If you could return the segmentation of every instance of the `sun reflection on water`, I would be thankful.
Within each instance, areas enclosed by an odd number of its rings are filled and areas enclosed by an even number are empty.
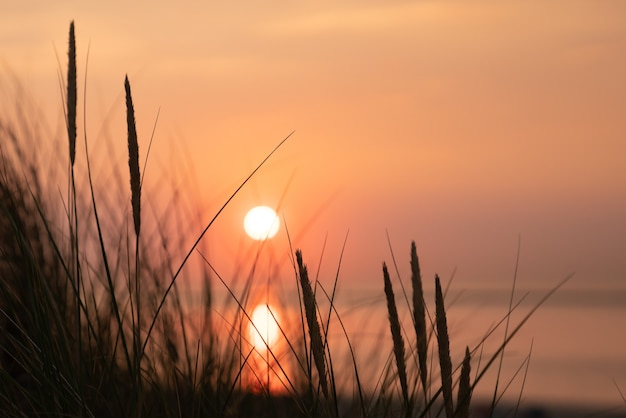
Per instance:
[[[286,384],[287,380],[286,374],[289,365],[285,355],[285,341],[279,324],[284,314],[274,306],[263,303],[256,306],[251,312],[248,327],[248,336],[252,352],[247,363],[246,387],[254,392],[269,392],[273,394],[283,393],[287,391]]]
[[[269,348],[271,351],[276,344],[279,336],[279,328],[276,320],[280,320],[276,309],[268,305],[260,304],[255,307],[250,316],[252,322],[249,327],[250,339],[253,346],[260,352],[264,352]]]

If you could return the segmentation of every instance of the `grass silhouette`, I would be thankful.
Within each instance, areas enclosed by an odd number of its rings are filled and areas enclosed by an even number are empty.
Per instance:
[[[380,372],[380,382],[372,391],[363,385],[353,344],[335,305],[336,282],[331,294],[309,276],[302,251],[291,251],[302,330],[292,333],[275,316],[288,349],[281,354],[267,344],[265,357],[248,341],[244,329],[256,326],[250,316],[250,275],[239,294],[221,277],[200,249],[201,240],[230,202],[291,135],[283,139],[241,183],[199,232],[180,229],[181,233],[196,237],[192,245],[178,253],[171,251],[185,240],[167,235],[168,225],[157,225],[153,231],[146,227],[142,197],[143,174],[139,169],[140,153],[130,81],[125,77],[130,189],[120,186],[119,194],[131,202],[132,233],[128,229],[126,205],[101,198],[91,167],[87,137],[84,133],[87,180],[75,178],[77,126],[77,87],[75,22],[70,24],[65,107],[68,138],[68,199],[58,217],[40,170],[32,154],[29,131],[0,121],[1,158],[0,177],[0,329],[0,403],[6,416],[84,416],[88,417],[149,416],[159,417],[242,416],[426,416],[469,417],[473,389],[533,312],[565,282],[559,284],[507,335],[499,348],[470,380],[471,362],[478,357],[483,343],[466,351],[461,365],[453,368],[441,283],[436,276],[435,320],[429,318],[415,243],[410,248],[413,295],[409,308],[415,331],[415,340],[403,333],[387,265],[383,264],[382,286],[387,302],[395,368],[388,362]],[[190,313],[179,294],[179,278],[194,253],[204,260],[200,315]],[[336,319],[351,352],[348,366],[333,358],[328,336],[332,318]],[[249,364],[256,356],[264,359],[268,374],[278,378],[285,392],[273,394],[263,379]],[[210,277],[217,277],[229,294],[231,304],[216,307]],[[353,373],[354,399],[339,387],[338,375]],[[428,366],[428,350],[436,346],[440,366]],[[243,375],[251,371],[258,383],[254,389],[243,384]],[[212,316],[216,311],[226,325],[218,329]],[[437,373],[441,378],[441,386],[433,382]],[[453,402],[454,387],[457,391],[456,408]],[[28,125],[28,113],[22,122]]]

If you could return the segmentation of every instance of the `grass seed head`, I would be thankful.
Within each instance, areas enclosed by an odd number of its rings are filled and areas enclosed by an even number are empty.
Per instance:
[[[436,275],[435,279],[436,285],[435,304],[436,302],[436,321],[438,348],[439,355],[443,398],[447,417],[453,417],[452,368],[450,354],[448,329],[443,297],[439,277]]]
[[[321,387],[323,392],[326,397],[328,396],[328,386],[326,378],[326,372],[324,356],[324,350],[319,323],[317,320],[315,299],[308,275],[308,271],[306,266],[303,262],[301,250],[296,250],[296,257],[299,270],[300,282],[303,294],[303,299],[305,307],[305,314],[309,331],[311,346],[311,351],[318,373]]]
[[[406,370],[404,341],[401,333],[401,329],[395,299],[391,282],[386,264],[383,262],[383,267],[384,289],[387,302],[388,312],[394,351],[398,373],[398,377],[400,381],[403,398],[408,410],[409,402],[407,378]]]
[[[426,327],[425,307],[422,282],[419,261],[417,255],[415,242],[413,241],[411,245],[411,262],[413,297],[413,318],[416,335],[418,356],[420,372],[420,376],[424,392],[426,391],[428,374],[427,367],[427,355],[428,347]]]
[[[134,109],[132,100],[130,84],[127,75],[125,81],[127,119],[128,137],[129,163],[130,175],[131,197],[134,225],[137,237],[140,231],[140,224],[141,220],[140,215],[141,187],[139,164],[138,142],[135,122]]]
[[[67,124],[69,147],[69,153],[71,165],[74,166],[75,158],[77,129],[76,125],[77,111],[77,82],[76,59],[75,32],[74,27],[74,23],[73,20],[70,24],[69,37],[68,60],[67,87]]]

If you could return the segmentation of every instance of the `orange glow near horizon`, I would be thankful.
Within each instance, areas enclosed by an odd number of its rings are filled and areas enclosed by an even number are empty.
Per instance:
[[[250,316],[251,322],[249,325],[249,332],[251,341],[254,348],[261,352],[265,352],[269,348],[271,351],[275,346],[280,335],[279,327],[277,322],[281,320],[274,307],[262,304],[255,307]]]
[[[250,315],[251,323],[248,324],[248,337],[253,351],[249,358],[244,379],[247,388],[254,392],[269,392],[273,394],[285,393],[286,374],[290,370],[288,362],[281,354],[284,346],[282,334],[279,328],[279,324],[282,316],[274,306],[259,303],[252,311]]]

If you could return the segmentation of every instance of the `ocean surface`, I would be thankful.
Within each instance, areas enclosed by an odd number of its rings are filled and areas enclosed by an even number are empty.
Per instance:
[[[626,405],[618,389],[626,394],[626,289],[575,289],[561,288],[533,312],[505,349],[499,386],[499,392],[511,381],[502,399],[515,400],[519,397],[524,374],[526,378],[521,396],[526,401],[539,404],[546,403],[590,405]],[[503,342],[511,293],[510,289],[476,289],[450,289],[446,297],[447,315],[453,363],[459,364],[466,345],[472,350],[480,345],[491,329],[496,328],[485,340],[482,351],[474,354],[473,369],[480,369],[477,359],[481,356],[483,365]],[[355,290],[346,297],[346,305],[352,305],[354,311],[346,310],[346,317],[352,317],[357,322],[364,317],[382,319],[385,336],[390,335],[386,321],[386,303],[378,290]],[[550,289],[516,289],[513,299],[514,310],[509,319],[508,336],[537,305]],[[396,289],[396,302],[404,319],[404,332],[410,342],[415,339],[406,302],[401,289]],[[495,373],[487,373],[477,387],[476,396],[493,396]],[[361,332],[365,344],[380,344],[380,334]],[[373,321],[371,326],[356,326],[359,330],[374,330]],[[433,293],[425,292],[425,300],[434,300]],[[493,372],[497,371],[499,360],[489,368]],[[337,301],[338,307],[342,305],[341,295]],[[432,311],[435,305],[427,303]],[[525,362],[529,358],[527,372]]]
[[[538,417],[581,416],[611,417],[626,416],[626,402],[621,395],[626,393],[626,288],[561,288],[533,312],[550,288],[520,288],[513,294],[513,310],[509,318],[507,336],[516,333],[505,349],[501,364],[498,356],[481,378],[474,392],[475,416],[480,417],[480,406],[490,404],[498,381],[499,416],[511,416],[516,404],[520,404],[520,416]],[[350,341],[363,385],[369,390],[376,390],[386,369],[393,370],[391,337],[387,320],[387,308],[382,288],[339,284],[335,297],[336,313],[330,316],[329,339],[338,384],[350,392],[354,386],[353,358],[336,314],[340,317]],[[472,352],[472,381],[480,374],[504,340],[512,289],[479,288],[459,289],[452,285],[445,297],[453,367],[460,365],[466,345]],[[270,306],[279,314],[281,328],[302,331],[296,292],[285,291],[271,296]],[[412,377],[416,376],[416,353],[409,348],[415,346],[415,336],[408,307],[409,294],[396,284],[394,289],[407,349],[407,361]],[[328,304],[318,288],[318,301],[324,324],[328,319]],[[430,315],[434,316],[434,296],[432,290],[425,289],[425,297]],[[436,347],[433,336],[429,346],[431,361],[436,361]],[[433,388],[438,384],[437,366],[433,366]],[[528,320],[517,330],[518,325],[530,314]],[[255,303],[266,303],[257,298]],[[330,294],[333,289],[324,289]]]

